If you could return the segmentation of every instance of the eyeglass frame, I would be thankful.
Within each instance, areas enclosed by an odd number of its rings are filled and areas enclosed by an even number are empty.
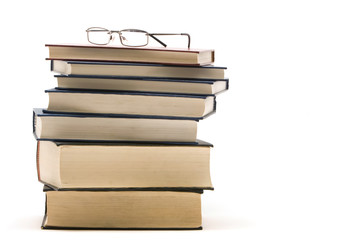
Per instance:
[[[113,30],[109,30],[105,28],[99,27],[91,27],[87,29],[86,28],[87,35],[87,39],[91,44],[100,45],[105,45],[109,44],[112,39],[112,34],[114,33],[118,33],[119,35],[120,43],[125,46],[134,47],[140,47],[147,46],[149,42],[149,36],[165,47],[167,47],[167,45],[156,37],[155,36],[155,35],[159,36],[164,35],[168,35],[168,36],[172,35],[176,35],[187,36],[188,42],[188,48],[190,48],[191,39],[189,34],[187,33],[149,33],[146,31],[137,29],[133,29]],[[128,45],[123,43],[121,33],[125,31],[130,32],[137,32],[144,33],[147,37],[147,43],[142,45],[134,46]],[[107,43],[101,44],[95,43],[90,41],[89,34],[91,32],[95,32],[98,31],[106,31],[110,35],[109,39]],[[90,30],[93,28],[97,28],[97,30]]]

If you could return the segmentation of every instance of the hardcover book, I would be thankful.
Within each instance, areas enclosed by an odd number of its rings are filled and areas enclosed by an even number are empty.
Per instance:
[[[183,48],[167,48],[145,47],[131,47],[108,45],[94,45],[86,44],[88,45],[74,44],[46,44],[45,46],[49,48],[49,59],[76,60],[107,61],[132,62],[159,63],[182,65],[202,65],[214,63],[214,50],[203,49],[203,50]]]
[[[154,116],[118,115],[93,114],[53,113],[48,112],[44,109],[34,109],[33,114],[33,131],[36,139],[40,140],[73,141],[116,141],[121,142],[125,141],[146,142],[165,142],[192,143],[196,144],[197,126],[198,118],[158,117]]]
[[[49,100],[48,111],[55,112],[91,113],[108,114],[144,115],[157,116],[191,117],[196,118],[204,117],[215,111],[215,95],[195,95],[173,94],[146,92],[131,92],[109,91],[84,90],[51,89],[46,91],[49,95]]]
[[[125,229],[129,230],[162,229],[191,229],[195,230],[202,229],[201,204],[201,194],[197,191],[84,191],[80,190],[68,191],[55,191],[48,187],[44,187],[46,198],[45,214],[42,226],[43,229]]]
[[[51,186],[55,189],[59,190],[64,189],[84,188],[89,189],[160,189],[164,190],[175,189],[206,189],[213,190],[210,175],[210,150],[211,144],[199,140],[194,144],[166,144],[144,143],[110,143],[96,142],[92,143],[80,142],[68,142],[38,141],[37,154],[37,165],[39,181]]]
[[[218,67],[210,65],[206,66],[188,66],[152,64],[127,63],[109,62],[100,62],[78,61],[64,61],[52,60],[50,66],[52,71],[67,75],[89,75],[112,76],[129,76],[152,77],[195,79],[224,79],[226,67]]]
[[[83,75],[55,75],[58,84],[58,88],[63,89],[82,89],[105,90],[153,92],[189,94],[196,94],[207,95],[218,94],[228,89],[229,81],[228,79],[209,79],[205,80],[170,78],[141,77],[121,76],[105,76]]]

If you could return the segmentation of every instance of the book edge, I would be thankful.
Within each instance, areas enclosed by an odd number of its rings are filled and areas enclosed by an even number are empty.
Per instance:
[[[165,191],[176,192],[189,192],[201,194],[206,190],[210,190],[213,191],[215,187],[133,187],[111,188],[59,188],[51,184],[45,182],[41,180],[38,181],[43,184],[44,184],[43,192],[52,191],[89,191],[93,192],[124,191],[157,191],[161,192]]]
[[[186,52],[193,53],[210,52],[212,53],[216,51],[213,49],[204,49],[184,48],[171,48],[151,47],[129,47],[121,45],[100,45],[80,44],[45,44],[45,47],[64,47],[85,48],[92,48],[113,49],[124,49],[128,50],[149,51],[155,51],[176,52]]]
[[[89,228],[83,227],[67,227],[51,226],[47,226],[43,225],[42,224],[41,229],[46,230],[108,230],[106,231],[115,230],[122,230],[147,231],[152,231],[150,230],[156,231],[176,230],[180,231],[189,230],[201,230],[203,229],[202,226],[195,228],[101,228],[95,227],[97,228],[87,227]]]
[[[153,81],[175,82],[183,82],[196,83],[207,84],[211,84],[218,81],[225,81],[225,82],[229,81],[229,78],[218,79],[212,78],[182,78],[160,77],[152,77],[134,76],[118,75],[114,76],[110,75],[91,75],[71,74],[67,75],[63,74],[55,74],[54,77],[57,78],[82,78],[101,79],[122,80],[126,80]]]
[[[89,94],[93,94],[124,95],[144,96],[165,97],[186,98],[196,98],[205,99],[205,98],[210,96],[214,96],[216,94],[195,94],[187,93],[189,94],[179,93],[172,93],[158,92],[138,91],[134,91],[112,90],[108,90],[86,89],[80,89],[60,88],[56,87],[54,88],[45,90],[45,93],[72,93]]]

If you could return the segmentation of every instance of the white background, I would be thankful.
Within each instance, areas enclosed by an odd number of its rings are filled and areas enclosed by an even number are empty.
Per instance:
[[[317,0],[287,1],[154,1],[61,1],[2,1],[0,7],[1,33],[1,133],[1,213],[0,224],[2,239],[162,239],[360,239],[360,234],[360,147],[360,73],[360,7],[358,1],[321,1]],[[211,171],[215,191],[203,193],[203,231],[45,231],[40,229],[44,208],[44,197],[41,184],[37,182],[35,159],[36,143],[32,135],[32,107],[47,107],[47,96],[43,91],[56,85],[50,72],[45,43],[86,43],[85,29],[91,26],[100,26],[112,29],[137,28],[153,32],[186,32],[191,33],[193,48],[214,48],[216,52],[216,65],[228,67],[227,75],[230,79],[230,90],[218,96],[217,113],[199,124],[199,138],[213,143],[215,147],[212,152]]]

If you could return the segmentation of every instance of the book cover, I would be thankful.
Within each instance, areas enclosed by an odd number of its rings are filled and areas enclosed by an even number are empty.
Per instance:
[[[71,112],[104,114],[157,116],[170,116],[188,118],[195,118],[199,119],[208,116],[216,111],[216,96],[213,94],[208,95],[167,93],[150,92],[101,90],[55,89],[45,90],[49,95],[49,103],[47,111],[56,112]]]
[[[37,156],[36,160],[38,176],[38,180],[56,190],[60,190],[64,191],[78,189],[98,191],[103,190],[116,190],[120,191],[133,190],[175,191],[192,190],[215,190],[211,183],[209,169],[210,149],[214,145],[197,139],[196,144],[184,143],[185,144],[162,143],[121,143],[115,142],[111,143],[97,142],[63,142],[39,140],[37,146]],[[132,176],[142,176],[140,180],[134,180]],[[70,171],[72,177],[66,180],[66,176],[69,176]],[[84,151],[91,152],[86,157]],[[116,169],[117,174],[113,174]],[[57,182],[57,178],[62,179]],[[59,170],[62,174],[58,175]],[[131,163],[130,167],[127,163]]]
[[[58,113],[50,112],[45,109],[37,108],[33,108],[33,133],[36,140],[68,141],[75,142],[80,142],[84,141],[89,142],[148,142],[159,143],[182,144],[196,144],[196,128],[197,122],[201,119],[197,118],[185,118],[179,117],[157,116],[126,115],[108,114],[70,113]],[[127,122],[126,128],[135,130],[136,134],[141,134],[149,128],[139,128],[144,123],[156,125],[157,132],[170,133],[169,137],[172,138],[164,137],[166,138],[161,137],[154,139],[154,136],[149,135],[145,135],[145,138],[119,139],[118,137],[110,139],[102,137],[103,138],[84,138],[84,134],[77,134],[76,138],[72,134],[66,137],[58,137],[58,134],[51,134],[52,137],[46,137],[40,136],[43,127],[37,128],[38,121],[42,118],[54,120],[64,118],[64,120],[69,120],[74,121],[81,126],[84,121],[91,122],[93,125],[92,132],[96,130],[99,134],[103,132],[105,127],[111,122],[118,124],[119,121],[123,122]],[[178,132],[179,128],[186,132],[184,138],[179,138],[178,134],[171,134],[172,130]],[[99,125],[99,122],[105,120],[106,122],[102,129],[95,128]],[[117,133],[122,134],[119,128],[115,128],[111,127],[106,129],[109,131],[120,131]],[[74,126],[71,122],[67,121],[65,127],[67,129]],[[162,130],[161,127],[164,124],[168,125],[167,129]],[[63,123],[63,120],[59,122]]]
[[[149,77],[125,76],[107,76],[85,75],[55,75],[58,85],[55,89],[82,90],[90,90],[113,91],[144,92],[157,92],[175,94],[194,94],[203,95],[213,94],[217,95],[227,90],[229,86],[229,79],[206,79],[202,80],[192,79],[170,78],[153,78]]]
[[[192,79],[225,79],[225,73],[226,67],[215,66],[211,65],[199,66],[169,65],[159,64],[119,62],[92,61],[55,60],[51,60],[50,66],[51,70],[62,74],[71,75],[95,75],[118,76],[130,76],[153,77],[173,78]]]
[[[196,66],[210,64],[214,62],[215,58],[215,52],[211,49],[204,49],[172,48],[141,47],[130,47],[115,45],[102,45],[80,44],[45,44],[45,46],[49,48],[49,60],[70,60],[103,61],[133,62],[160,63],[174,65],[191,65]]]

